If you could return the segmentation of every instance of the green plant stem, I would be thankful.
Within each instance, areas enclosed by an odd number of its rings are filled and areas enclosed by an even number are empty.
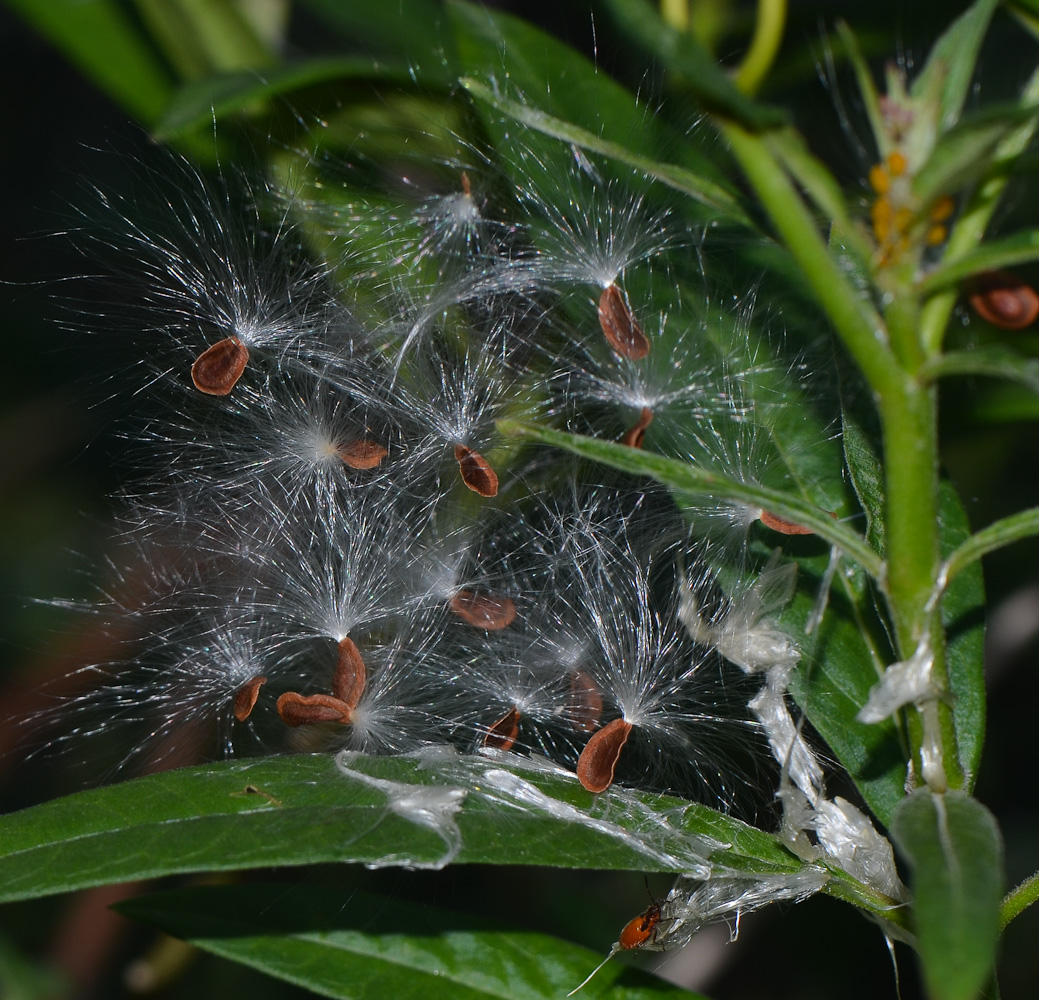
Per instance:
[[[975,533],[950,554],[945,563],[944,582],[945,586],[963,570],[987,554],[1000,548],[1018,541],[1039,535],[1039,507],[1034,507],[1016,513],[1000,520]]]
[[[1000,930],[1004,929],[1012,920],[1039,899],[1039,872],[1037,872],[1009,892],[1002,902],[1000,909]]]
[[[746,176],[840,337],[876,393],[883,393],[899,381],[902,374],[887,343],[887,331],[883,320],[869,302],[858,293],[831,255],[811,212],[764,140],[732,122],[720,122],[719,126]]]
[[[690,17],[689,0],[661,0],[660,5],[661,18],[666,23],[677,30],[683,32],[688,31],[690,26]]]
[[[787,12],[787,0],[758,0],[755,27],[750,46],[733,76],[733,81],[740,90],[749,95],[756,94],[775,59],[782,41]]]

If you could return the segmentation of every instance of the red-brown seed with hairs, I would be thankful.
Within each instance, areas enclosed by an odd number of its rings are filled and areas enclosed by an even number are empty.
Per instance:
[[[268,680],[265,676],[252,678],[235,693],[233,713],[237,721],[244,721],[248,719],[257,701],[260,687]]]
[[[387,449],[376,442],[363,438],[359,438],[338,446],[335,451],[339,458],[349,467],[356,470],[367,470],[377,467],[388,454]]]
[[[351,723],[351,709],[343,701],[330,695],[318,694],[304,696],[296,692],[285,692],[279,698],[276,705],[279,715],[286,724],[294,727],[306,724],[333,722],[347,724]]]
[[[592,733],[598,728],[603,706],[602,695],[594,681],[585,671],[575,670],[570,674],[570,689],[567,708],[567,713],[575,728],[587,733]]]
[[[638,448],[642,447],[646,431],[653,419],[653,413],[651,409],[647,407],[643,407],[638,421],[630,428],[625,432],[621,439],[621,443],[629,447]]]
[[[583,749],[578,760],[576,771],[578,779],[585,789],[594,793],[600,793],[609,788],[613,781],[615,771],[619,758],[632,730],[632,724],[624,719],[620,718],[610,723],[593,735]]]
[[[508,627],[515,619],[517,611],[514,601],[507,597],[499,597],[464,589],[457,592],[449,601],[450,610],[468,624],[486,631],[499,631]]]
[[[650,343],[631,311],[621,291],[616,284],[612,283],[603,290],[598,303],[598,316],[602,330],[611,347],[618,355],[631,360],[640,360],[648,355],[650,348]]]
[[[511,750],[518,737],[521,714],[518,708],[514,706],[511,710],[489,728],[484,738],[484,746],[505,751]]]
[[[469,489],[484,497],[492,497],[497,494],[499,484],[497,475],[484,458],[477,452],[460,443],[454,446],[454,456],[459,465],[463,481]]]
[[[990,271],[976,277],[970,285],[971,291],[968,300],[973,309],[985,320],[1003,329],[1019,330],[1029,326],[1039,317],[1039,296],[1033,288],[1008,271]]]
[[[242,375],[249,359],[249,350],[241,341],[234,337],[229,337],[212,345],[197,357],[191,368],[191,377],[196,388],[206,394],[222,396],[230,393]]]
[[[362,657],[355,643],[348,636],[339,641],[337,664],[332,685],[332,693],[334,697],[344,703],[350,711],[356,708],[364,691],[366,680],[366,668]]]
[[[762,510],[760,517],[761,522],[767,527],[787,535],[805,535],[814,534],[814,529],[790,521],[780,517],[767,511]]]

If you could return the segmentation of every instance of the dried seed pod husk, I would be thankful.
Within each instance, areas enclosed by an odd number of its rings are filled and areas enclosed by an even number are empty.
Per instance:
[[[570,676],[570,688],[567,709],[567,713],[575,728],[587,733],[592,733],[598,728],[603,708],[603,700],[601,692],[590,675],[580,670],[574,670]]]
[[[351,709],[346,703],[330,695],[321,694],[303,695],[296,692],[285,692],[279,698],[276,706],[279,715],[286,724],[295,727],[299,725],[333,722],[347,724],[351,723]]]
[[[242,686],[235,694],[233,711],[235,718],[239,721],[244,721],[248,719],[257,701],[260,687],[268,680],[264,675],[252,679]]]
[[[484,738],[484,746],[505,751],[512,749],[518,737],[521,714],[517,706],[513,708],[489,728]]]
[[[191,368],[191,377],[196,388],[206,394],[222,396],[230,393],[242,375],[249,360],[249,350],[241,341],[234,337],[228,337],[209,347],[197,357]]]
[[[332,686],[332,695],[347,706],[351,711],[356,708],[364,691],[366,680],[366,668],[362,657],[355,643],[349,637],[345,637],[338,644],[338,658]]]
[[[632,360],[641,360],[649,354],[650,343],[626,302],[623,294],[616,284],[611,283],[603,291],[598,302],[598,316],[603,333],[613,350],[622,357]]]
[[[449,601],[450,610],[468,624],[486,631],[499,631],[508,627],[515,619],[518,610],[511,598],[479,593],[471,590],[460,590]]]
[[[1018,330],[1028,327],[1039,317],[1039,296],[1033,288],[1009,271],[991,271],[977,276],[971,283],[968,300],[973,309],[985,320],[1003,329]]]
[[[592,735],[579,756],[576,770],[577,776],[583,787],[592,793],[600,793],[609,788],[613,781],[616,767],[621,753],[631,733],[632,725],[622,717],[611,722]]]
[[[377,442],[363,438],[359,438],[340,445],[336,449],[336,455],[349,467],[356,470],[367,470],[377,467],[388,454],[388,450]]]
[[[621,439],[621,443],[629,447],[640,448],[642,447],[646,431],[653,419],[653,413],[651,409],[647,407],[643,407],[640,414],[639,420],[630,428],[625,432]]]
[[[762,509],[760,516],[761,522],[767,527],[786,535],[806,535],[815,534],[813,529],[790,521]]]
[[[477,452],[460,443],[454,446],[454,456],[459,465],[463,481],[469,489],[484,497],[492,497],[497,494],[499,484],[497,475],[484,458]]]

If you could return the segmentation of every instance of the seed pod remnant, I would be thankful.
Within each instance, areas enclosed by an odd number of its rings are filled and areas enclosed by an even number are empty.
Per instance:
[[[603,792],[613,783],[615,771],[621,753],[631,733],[632,724],[620,717],[592,735],[579,757],[576,770],[577,776],[583,787],[593,793]]]
[[[351,708],[341,700],[333,696],[324,694],[302,695],[297,692],[285,692],[279,698],[276,706],[279,715],[286,724],[293,727],[308,724],[331,722],[346,724],[351,723]]]
[[[485,747],[507,751],[512,749],[518,737],[521,714],[519,708],[515,706],[491,726],[485,735],[483,742]]]
[[[349,637],[345,637],[339,642],[337,663],[332,686],[332,695],[346,705],[350,711],[356,708],[364,691],[366,680],[366,668],[362,657],[355,643]]]
[[[1032,324],[1039,315],[1039,296],[1034,289],[1011,272],[998,270],[983,273],[974,278],[970,285],[968,300],[972,308],[985,320],[1002,329],[1021,330]]]
[[[377,467],[388,454],[388,450],[377,442],[364,438],[359,438],[337,446],[336,453],[346,466],[356,470],[367,470]]]
[[[508,627],[515,619],[517,611],[515,604],[510,598],[478,593],[467,588],[457,592],[449,601],[450,610],[469,625],[487,631],[500,631]]]
[[[612,349],[620,356],[630,360],[640,360],[646,357],[650,350],[650,343],[627,303],[623,294],[616,284],[612,283],[603,290],[598,303],[598,316],[601,328]]]
[[[483,497],[492,497],[497,494],[499,484],[497,475],[481,454],[461,444],[456,444],[454,450],[454,456],[459,465],[462,478],[468,488]]]
[[[249,359],[249,350],[241,341],[234,337],[228,337],[210,346],[197,357],[191,368],[192,381],[198,390],[209,395],[224,396],[229,394],[242,376]]]
[[[651,409],[647,407],[643,407],[638,420],[634,425],[625,432],[621,439],[621,443],[627,446],[635,448],[641,448],[643,444],[646,431],[653,419],[653,413]]]
[[[242,686],[235,694],[233,712],[236,719],[241,722],[248,719],[257,701],[260,687],[268,680],[264,675],[252,679]]]
[[[814,534],[814,529],[796,523],[780,517],[762,509],[759,520],[767,527],[786,535],[807,535]]]

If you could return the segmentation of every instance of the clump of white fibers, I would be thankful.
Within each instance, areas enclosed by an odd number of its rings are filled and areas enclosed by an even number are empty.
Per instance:
[[[378,864],[443,866],[464,850],[458,817],[471,799],[603,833],[654,867],[687,873],[660,908],[653,946],[679,944],[706,923],[819,890],[833,865],[897,900],[901,892],[888,845],[850,802],[826,797],[823,767],[791,710],[786,694],[800,651],[776,620],[794,590],[794,566],[777,554],[755,573],[745,531],[727,531],[721,546],[705,537],[703,511],[636,476],[616,476],[504,436],[500,420],[551,421],[686,460],[745,483],[772,482],[772,404],[763,403],[758,384],[789,373],[749,345],[750,307],[740,302],[722,324],[704,293],[679,287],[670,272],[691,239],[650,191],[606,178],[585,155],[571,155],[566,177],[530,154],[527,173],[493,204],[502,169],[474,154],[456,184],[385,211],[389,258],[380,272],[337,283],[337,265],[308,242],[304,202],[260,189],[239,221],[224,188],[185,168],[183,204],[170,200],[156,236],[142,222],[122,221],[106,244],[126,246],[137,263],[117,266],[121,286],[136,290],[119,348],[150,389],[125,429],[140,478],[125,491],[127,550],[136,569],[118,568],[107,605],[133,627],[125,662],[94,667],[98,688],[72,697],[67,708],[97,710],[62,745],[89,732],[133,732],[123,757],[138,764],[248,752],[334,752],[342,775],[383,793],[386,811],[432,830],[444,849],[433,859],[412,859],[389,848]],[[687,805],[656,808],[646,794],[669,793],[753,820],[783,804],[781,836],[806,863],[800,873],[745,876],[716,865],[713,855],[730,845],[681,829]],[[435,780],[422,786],[367,775],[361,755],[417,755]],[[762,514],[725,504],[722,519],[730,529]]]

